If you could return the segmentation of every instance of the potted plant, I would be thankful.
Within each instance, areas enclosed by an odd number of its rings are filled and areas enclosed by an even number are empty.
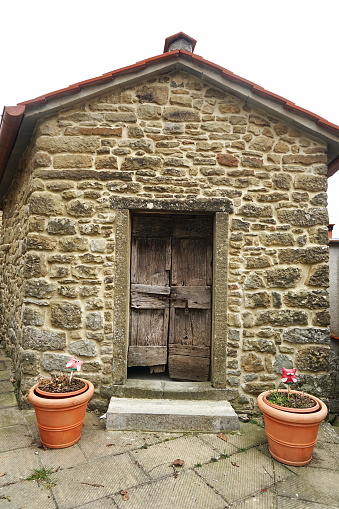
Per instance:
[[[290,390],[290,384],[297,382],[296,373],[296,369],[290,369],[282,368],[282,382],[288,384],[288,389],[279,389],[272,391],[265,391],[258,396],[258,405],[264,417],[265,430],[268,441],[269,451],[273,458],[284,464],[296,466],[302,466],[307,464],[311,461],[314,447],[317,439],[318,430],[321,423],[326,417],[328,412],[326,405],[319,399],[312,395],[298,391]]]
[[[68,447],[74,444],[80,439],[88,402],[93,395],[94,391],[94,386],[90,381],[80,378],[73,377],[73,371],[80,371],[83,362],[71,357],[66,366],[71,371],[70,375],[64,374],[47,379],[41,380],[29,390],[28,398],[34,408],[41,441],[43,445],[49,448],[63,448]]]

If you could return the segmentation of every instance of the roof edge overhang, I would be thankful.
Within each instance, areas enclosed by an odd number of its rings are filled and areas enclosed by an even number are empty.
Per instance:
[[[176,50],[164,54],[86,81],[75,84],[68,88],[22,103],[17,106],[5,108],[0,130],[0,139],[8,140],[0,160],[1,179],[0,188],[0,196],[4,195],[14,177],[19,161],[33,134],[38,121],[61,110],[70,108],[84,101],[151,78],[159,74],[163,74],[176,70],[181,70],[193,75],[211,85],[221,89],[237,97],[252,106],[273,115],[307,133],[326,142],[328,146],[329,176],[333,175],[339,168],[339,127],[312,113],[299,107],[285,99],[267,91],[263,88],[232,73],[221,67],[185,50]]]

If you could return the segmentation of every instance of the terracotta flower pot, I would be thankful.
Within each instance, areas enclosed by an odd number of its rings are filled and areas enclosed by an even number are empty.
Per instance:
[[[38,384],[32,387],[27,395],[34,408],[38,427],[42,444],[49,448],[63,448],[68,447],[74,444],[80,439],[88,402],[93,395],[94,391],[94,385],[89,381],[84,379],[80,379],[85,383],[85,387],[80,392],[59,394],[45,393],[43,390],[41,395],[36,391]]]
[[[328,410],[325,404],[319,399],[314,396],[305,393],[305,395],[314,400],[318,407],[314,407],[307,409],[303,409],[303,412],[293,411],[277,405],[267,404],[266,397],[270,394],[270,390],[262,393],[258,397],[258,405],[264,417],[266,435],[268,440],[269,450],[272,457],[284,464],[296,466],[302,466],[307,464],[311,461],[314,447],[317,439],[318,430],[321,423],[327,416]],[[298,391],[291,391],[291,393],[298,393]],[[287,392],[287,390],[283,390],[280,392]]]

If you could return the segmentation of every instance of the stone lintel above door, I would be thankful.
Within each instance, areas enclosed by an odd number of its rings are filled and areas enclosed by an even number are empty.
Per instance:
[[[110,204],[112,209],[127,209],[131,211],[136,211],[140,210],[147,211],[184,212],[188,212],[192,213],[197,212],[224,212],[233,213],[233,202],[227,198],[200,199],[180,200],[171,199],[167,200],[155,199],[131,198],[119,197],[114,196],[110,198]]]

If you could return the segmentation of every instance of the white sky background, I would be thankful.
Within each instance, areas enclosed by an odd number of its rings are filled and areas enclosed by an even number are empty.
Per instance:
[[[0,4],[1,38],[0,107],[13,105],[125,66],[162,53],[165,38],[182,31],[197,40],[195,53],[317,114],[339,126],[339,73],[338,69],[339,49],[339,0],[285,0],[281,3],[270,0],[143,0],[120,1],[116,0],[59,0],[54,3],[40,0],[2,0]],[[337,223],[332,236],[339,238],[339,172],[329,179],[329,223]]]

